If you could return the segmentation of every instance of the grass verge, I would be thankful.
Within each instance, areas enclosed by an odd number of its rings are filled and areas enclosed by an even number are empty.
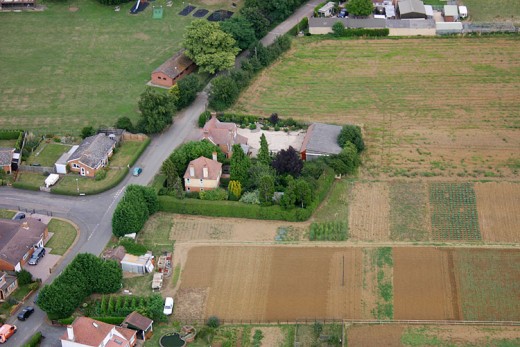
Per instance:
[[[60,220],[53,218],[48,225],[48,231],[55,234],[53,236],[46,245],[46,247],[52,248],[51,254],[62,255],[69,249],[74,242],[77,235],[76,229],[73,225],[66,221]]]

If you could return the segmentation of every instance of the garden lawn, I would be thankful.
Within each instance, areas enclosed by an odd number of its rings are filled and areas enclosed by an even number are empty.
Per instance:
[[[124,167],[132,163],[134,158],[138,154],[140,154],[143,149],[148,145],[149,141],[123,141],[121,145],[113,156],[110,160],[110,167]]]
[[[60,220],[53,218],[48,225],[49,232],[54,234],[53,236],[45,246],[52,249],[51,254],[62,255],[66,252],[73,243],[76,237],[77,232],[74,226],[66,221]]]
[[[61,178],[51,191],[56,194],[77,195],[79,185],[79,194],[96,194],[112,188],[122,180],[128,172],[128,169],[124,168],[125,169],[112,169],[107,171],[107,175],[103,180],[97,181],[93,178],[89,178],[78,175],[69,175]]]
[[[40,173],[19,172],[17,179],[14,186],[18,188],[31,189],[35,190],[39,190],[39,187],[45,185],[45,178],[47,177]]]
[[[173,224],[173,220],[171,214],[161,213],[157,213],[149,219],[142,230],[138,235],[137,241],[145,246],[155,254],[159,254],[165,251],[173,251],[173,246],[175,241],[170,239]]]
[[[509,21],[512,21],[517,24],[520,24],[520,8],[518,0],[496,0],[492,1],[486,0],[463,0],[462,3],[468,7],[468,12],[471,20],[475,22]]]
[[[0,148],[14,148],[16,144],[16,140],[0,140]]]
[[[0,209],[0,218],[5,219],[11,219],[15,216],[16,212],[2,209]]]
[[[42,142],[40,145],[29,157],[26,164],[29,165],[36,163],[46,167],[53,167],[55,163],[59,158],[62,154],[68,152],[71,148],[71,146],[64,145],[55,143],[48,143]]]
[[[138,15],[130,15],[129,11],[136,1],[121,4],[121,12],[114,12],[114,6],[104,6],[93,0],[79,0],[72,2],[45,2],[46,10],[42,12],[1,13],[2,30],[10,33],[0,37],[2,63],[0,69],[2,80],[0,87],[0,128],[22,128],[47,133],[73,134],[78,135],[83,126],[112,126],[118,117],[127,116],[136,121],[138,117],[137,102],[149,79],[151,72],[179,50],[185,26],[196,18],[192,16],[181,16],[177,14],[188,2],[174,1],[172,7],[165,6],[166,0],[157,0],[154,5],[163,5],[164,16],[162,20],[152,19],[152,5]],[[223,2],[203,7],[207,9],[231,7],[231,2]],[[199,7],[198,1],[191,2]],[[76,12],[68,8],[77,8]]]
[[[131,291],[132,295],[143,296],[148,296],[152,294],[151,283],[152,285],[153,273],[148,273],[150,274],[140,275],[136,276],[127,278],[123,278],[123,285],[122,289]]]

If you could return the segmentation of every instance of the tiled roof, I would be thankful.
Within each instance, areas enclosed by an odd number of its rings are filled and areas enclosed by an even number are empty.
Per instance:
[[[217,161],[203,157],[200,157],[190,162],[188,166],[184,175],[184,178],[197,179],[205,179],[216,180],[221,172],[222,164]],[[208,170],[208,177],[203,177],[203,169],[205,166]],[[194,176],[190,176],[190,169],[192,166],[194,169]]]
[[[0,219],[0,258],[15,266],[27,252],[31,248],[40,241],[44,232],[47,227],[44,223],[32,218],[28,218],[21,220],[14,220]]]
[[[341,126],[319,123],[313,123],[308,129],[303,143],[300,152],[306,151],[308,152],[327,154],[336,154],[340,153],[342,149],[337,143],[337,138],[340,133],[342,128]]]
[[[128,342],[136,332],[125,328],[120,328],[110,324],[102,322],[86,317],[77,317],[71,325],[73,329],[75,343],[87,346],[99,346],[114,328],[127,340],[123,342],[121,337],[113,336],[124,344],[107,344],[107,346],[129,346]],[[61,340],[69,341],[67,331],[61,336]],[[111,341],[115,339],[112,337]]]
[[[153,322],[153,320],[149,319],[149,318],[142,315],[135,311],[134,311],[126,317],[125,322],[124,320],[123,324],[127,324],[131,327],[134,327],[140,330],[146,330]]]
[[[0,148],[0,166],[4,166],[11,165],[12,159],[13,154],[15,149],[13,148]]]
[[[230,148],[235,144],[247,144],[248,139],[241,135],[237,134],[237,127],[235,123],[221,122],[213,115],[210,120],[208,120],[203,128],[202,138],[208,139],[208,140],[217,145],[226,145]]]
[[[100,163],[108,154],[115,145],[115,141],[111,139],[102,133],[96,135],[85,138],[78,148],[69,158],[67,162],[70,162],[77,159],[82,163],[92,168],[97,168],[100,164]]]
[[[161,72],[165,74],[169,77],[173,79],[177,77],[181,73],[193,64],[193,61],[184,55],[182,51],[176,54],[176,55],[169,59],[152,72],[154,73]]]

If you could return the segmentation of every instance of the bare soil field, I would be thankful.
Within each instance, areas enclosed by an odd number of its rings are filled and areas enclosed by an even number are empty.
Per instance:
[[[453,270],[453,263],[451,251],[434,248],[393,248],[394,271],[393,275],[394,283],[394,319],[435,319],[439,320],[462,319],[459,307],[457,293],[455,286],[455,275],[449,272]]]
[[[261,321],[309,319],[328,317],[359,317],[360,311],[362,250],[358,249],[328,248],[266,247],[242,246],[240,247],[195,247],[190,250],[183,272],[179,292],[193,290],[207,290],[208,294],[204,318],[214,314],[224,319],[263,320]],[[176,307],[175,316],[188,318],[189,314]],[[178,302],[184,300],[181,295],[177,296]]]
[[[378,40],[325,40],[305,37],[294,41],[293,48],[281,58],[280,62],[263,71],[242,95],[233,111],[266,116],[276,111],[281,117],[290,117],[309,122],[354,123],[363,127],[367,147],[362,172],[363,177],[429,177],[433,176],[452,177],[518,177],[517,162],[519,158],[520,136],[518,136],[520,102],[517,96],[520,85],[520,46],[516,38],[465,38]]]
[[[483,241],[494,242],[520,242],[520,184],[505,182],[497,183],[491,182],[489,183],[476,183],[474,187],[477,199],[477,207],[479,219],[479,223]]]
[[[520,341],[520,330],[516,327],[478,326],[462,326],[458,325],[444,326],[417,326],[395,325],[353,325],[348,327],[346,334],[347,336],[347,342],[349,346],[385,346],[392,347],[428,345],[433,346],[498,346],[501,341],[504,346],[517,345]],[[505,344],[509,342],[512,344]]]
[[[469,320],[520,320],[520,252],[516,250],[505,250],[499,251],[487,250],[461,249],[453,253],[454,259],[454,270],[456,274],[458,294],[464,319]]]
[[[365,240],[382,241],[389,240],[390,234],[390,209],[389,188],[387,183],[367,183],[357,182],[352,190],[349,218],[349,227],[350,237],[355,240]]]

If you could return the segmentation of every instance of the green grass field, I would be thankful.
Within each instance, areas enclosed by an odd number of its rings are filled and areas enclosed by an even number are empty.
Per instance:
[[[422,183],[399,182],[395,182],[390,185],[390,223],[391,239],[397,241],[426,241],[429,239],[428,230],[425,226],[430,221],[426,218],[427,214],[427,191],[425,187]]]
[[[68,146],[55,143],[48,143],[42,142],[40,145],[29,157],[26,164],[29,165],[34,163],[38,163],[42,166],[49,167],[53,167],[55,163],[63,153],[65,153],[70,150],[71,146]]]
[[[520,24],[520,8],[518,0],[496,0],[492,1],[486,0],[463,0],[462,3],[468,7],[468,12],[471,20],[477,22],[506,21],[511,21],[517,24]]]
[[[183,8],[183,2],[173,1],[173,7],[165,6],[166,0],[157,0],[144,11],[136,15],[129,14],[129,9],[134,5],[135,1],[121,5],[121,12],[114,12],[114,6],[103,6],[92,0],[72,0],[65,3],[55,2],[45,2],[48,9],[43,12],[11,13],[0,13],[2,31],[9,34],[0,36],[1,58],[0,74],[3,78],[0,87],[0,128],[23,128],[45,133],[49,132],[78,134],[81,128],[88,125],[96,127],[102,125],[111,126],[119,116],[127,116],[137,120],[137,101],[150,77],[151,72],[180,49],[184,28],[195,17],[176,14]],[[162,20],[152,19],[152,5],[163,5],[164,15]],[[202,6],[208,10],[231,7],[231,3],[227,2],[222,6]],[[69,11],[69,6],[79,8],[74,12]],[[189,1],[199,8],[198,1]]]
[[[49,232],[54,233],[53,237],[49,241],[45,246],[53,249],[50,253],[58,255],[63,255],[69,248],[73,243],[76,237],[77,232],[74,226],[67,222],[53,218],[48,225]]]
[[[14,148],[16,144],[16,140],[0,140],[0,148]]]

